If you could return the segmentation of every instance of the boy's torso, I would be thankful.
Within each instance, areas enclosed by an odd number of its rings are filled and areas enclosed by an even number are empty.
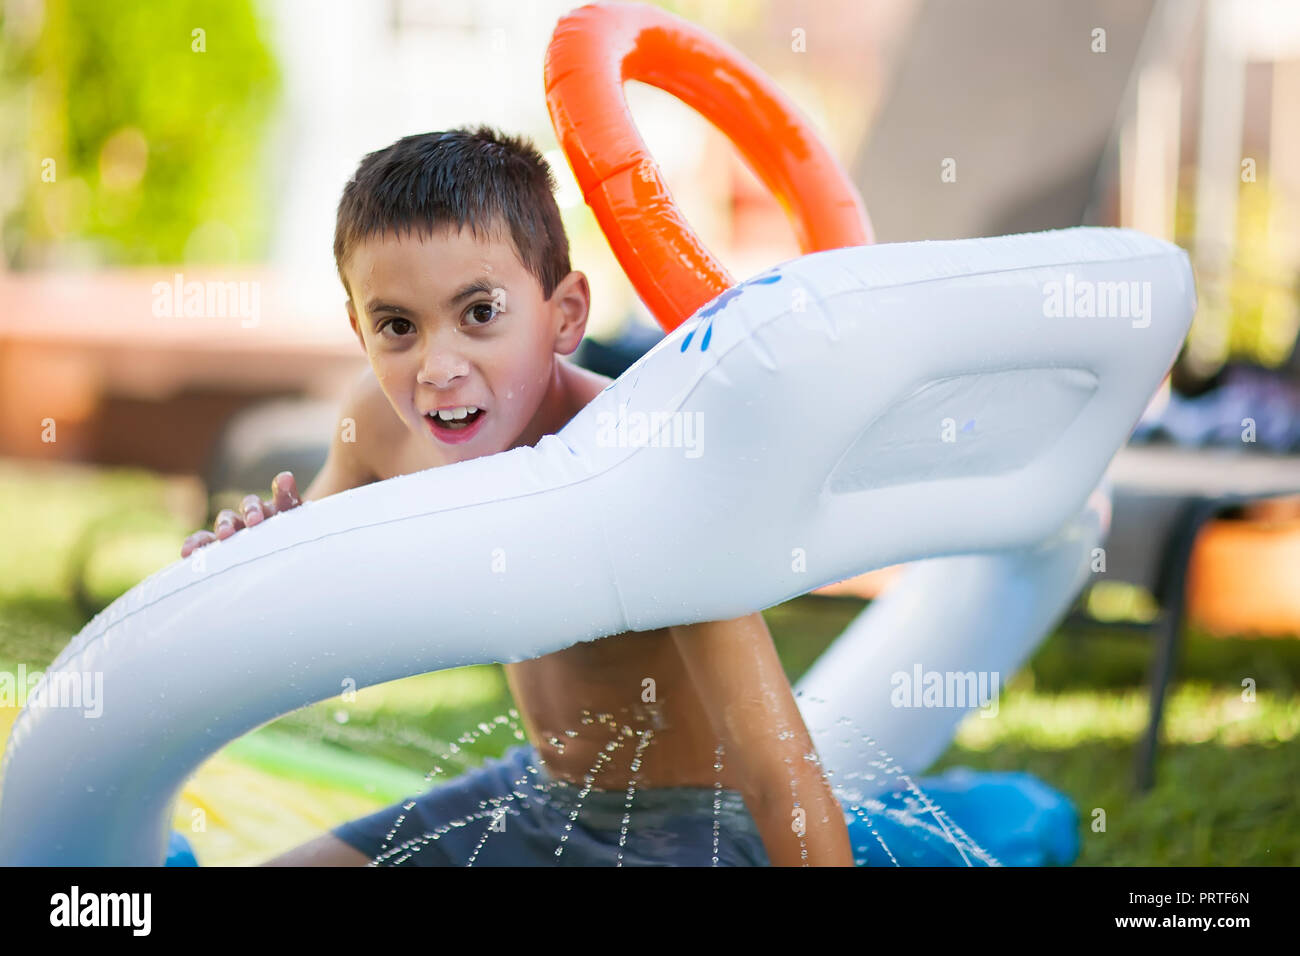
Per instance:
[[[528,737],[553,777],[581,785],[588,783],[602,790],[626,789],[633,777],[644,787],[694,786],[738,789],[738,776],[723,755],[722,770],[715,770],[717,738],[668,628],[642,632],[630,632],[584,643],[533,660],[503,665]],[[443,465],[426,438],[414,436],[394,413],[372,375],[374,397],[363,406],[370,428],[358,421],[357,436],[372,435],[375,440],[358,449],[375,481]],[[555,432],[607,385],[610,379],[562,362],[569,397]],[[654,701],[644,701],[646,677],[654,680]],[[639,754],[639,773],[632,769]]]

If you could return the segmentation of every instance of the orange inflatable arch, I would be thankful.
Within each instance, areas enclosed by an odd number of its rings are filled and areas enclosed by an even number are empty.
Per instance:
[[[847,175],[794,105],[743,55],[679,17],[645,5],[596,3],[571,12],[558,22],[545,58],[546,99],[554,129],[585,198],[631,284],[667,332],[736,283],[704,245],[678,209],[659,168],[636,129],[622,87],[626,80],[638,80],[670,93],[700,113],[732,141],[751,168],[787,211],[803,253],[871,243],[873,235],[861,198]]]

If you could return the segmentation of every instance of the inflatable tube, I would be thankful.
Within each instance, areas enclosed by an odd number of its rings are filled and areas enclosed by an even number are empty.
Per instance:
[[[1073,864],[1079,853],[1079,813],[1069,798],[1028,774],[1016,772],[980,772],[958,766],[937,777],[924,779],[924,800],[904,789],[865,800],[862,814],[849,822],[848,828],[858,866],[1063,866]],[[947,819],[936,822],[930,804],[942,806]]]
[[[667,331],[736,284],[725,268],[712,256],[674,204],[664,178],[633,123],[623,91],[623,82],[636,79],[664,90],[695,109],[731,139],[757,176],[786,208],[803,253],[871,243],[871,229],[858,192],[835,159],[791,102],[745,56],[686,21],[654,7],[622,3],[584,6],[559,20],[545,59],[545,88],[552,123],[579,185],[625,273],[644,302]]]
[[[709,253],[676,206],[630,115],[622,86],[629,78],[656,85],[700,112],[733,141],[752,168],[786,208],[804,253],[871,242],[871,228],[858,191],[794,105],[744,56],[685,21],[658,9],[636,4],[594,4],[560,19],[547,53],[544,82],[553,126],[581,189],[636,290],[668,332],[700,305],[734,286],[730,275]],[[824,754],[830,745],[853,748],[855,765],[868,764],[861,741],[845,735],[845,718],[883,734],[870,749],[892,749],[924,763],[906,765],[917,770],[943,750],[964,710],[953,707],[892,713],[881,710],[892,695],[872,693],[878,683],[923,657],[931,665],[946,663],[986,675],[1011,675],[1064,612],[1086,576],[1088,555],[1097,542],[1095,510],[1051,543],[1011,554],[963,557],[912,570],[885,601],[872,603],[800,686],[800,705],[812,729],[819,749]],[[839,699],[854,687],[862,691],[852,714],[820,713],[817,699]],[[873,775],[876,789],[886,785],[885,775]]]
[[[813,665],[796,687],[801,712],[822,761],[841,770],[834,783],[843,800],[858,803],[898,784],[898,771],[921,772],[945,751],[959,722],[973,709],[996,717],[999,692],[1063,616],[1089,576],[1092,554],[1109,532],[1109,493],[1099,488],[1081,514],[1047,540],[1028,547],[985,554],[934,559],[910,565],[882,596],[873,601]],[[922,695],[926,675],[940,674],[951,697],[929,706]]]
[[[56,659],[13,727],[0,790],[0,863],[158,865],[167,850],[169,804],[188,774],[223,744],[289,711],[337,695],[349,680],[359,687],[443,668],[532,658],[605,635],[744,615],[876,567],[928,557],[1035,546],[1079,512],[1172,362],[1190,323],[1195,299],[1188,257],[1173,245],[1128,230],[1075,229],[1027,236],[848,248],[804,256],[730,290],[664,339],[558,432],[535,445],[356,488],[280,515],[253,534],[232,536],[158,571],[96,616]],[[1053,317],[1044,299],[1060,283],[1150,283],[1143,320]],[[93,720],[73,708],[38,705],[71,674],[102,673],[102,714]],[[843,688],[826,706],[848,712],[862,691]],[[447,603],[428,583],[452,580],[461,599]],[[692,448],[678,441],[689,419],[697,440]]]

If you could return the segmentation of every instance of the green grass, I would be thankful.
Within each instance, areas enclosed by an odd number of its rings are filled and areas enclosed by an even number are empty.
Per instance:
[[[997,719],[968,718],[932,772],[955,765],[1030,772],[1072,797],[1083,818],[1081,864],[1097,865],[1300,864],[1300,808],[1292,795],[1300,767],[1300,640],[1216,639],[1191,631],[1186,635],[1166,713],[1155,788],[1141,795],[1132,786],[1135,744],[1146,722],[1149,642],[1114,626],[1070,626],[1051,636],[1005,690]],[[0,667],[46,665],[83,624],[88,612],[178,556],[179,542],[201,522],[200,504],[157,476],[137,471],[45,468],[0,461],[0,520],[7,544],[0,554]],[[439,765],[450,773],[502,752],[518,739],[508,723],[493,722],[513,706],[500,667],[483,666],[424,675],[360,691],[355,702],[327,701],[277,720],[265,732],[300,735],[321,747],[341,748],[389,763],[397,787]],[[862,608],[859,600],[804,597],[765,612],[784,666],[793,682]],[[1255,681],[1256,699],[1242,701],[1244,678]],[[1091,828],[1097,809],[1105,811],[1105,832]],[[74,587],[76,567],[84,567],[85,588]]]
[[[1091,865],[1255,865],[1300,863],[1300,835],[1295,826],[1297,813],[1289,782],[1300,778],[1300,715],[1294,697],[1261,693],[1253,703],[1242,702],[1240,693],[1199,682],[1183,682],[1166,702],[1165,741],[1158,760],[1155,788],[1142,795],[1133,788],[1134,743],[1147,718],[1146,688],[1106,693],[1082,689],[1053,694],[1021,689],[1006,694],[996,720],[967,719],[939,768],[960,764],[988,770],[1028,770],[1068,794],[1075,802],[1083,822],[1080,863]],[[1098,809],[1104,812],[1105,832],[1093,831]]]

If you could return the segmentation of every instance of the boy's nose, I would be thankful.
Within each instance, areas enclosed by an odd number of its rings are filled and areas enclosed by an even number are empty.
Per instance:
[[[418,378],[419,383],[444,389],[457,379],[468,374],[470,364],[462,355],[440,349],[427,355]]]

